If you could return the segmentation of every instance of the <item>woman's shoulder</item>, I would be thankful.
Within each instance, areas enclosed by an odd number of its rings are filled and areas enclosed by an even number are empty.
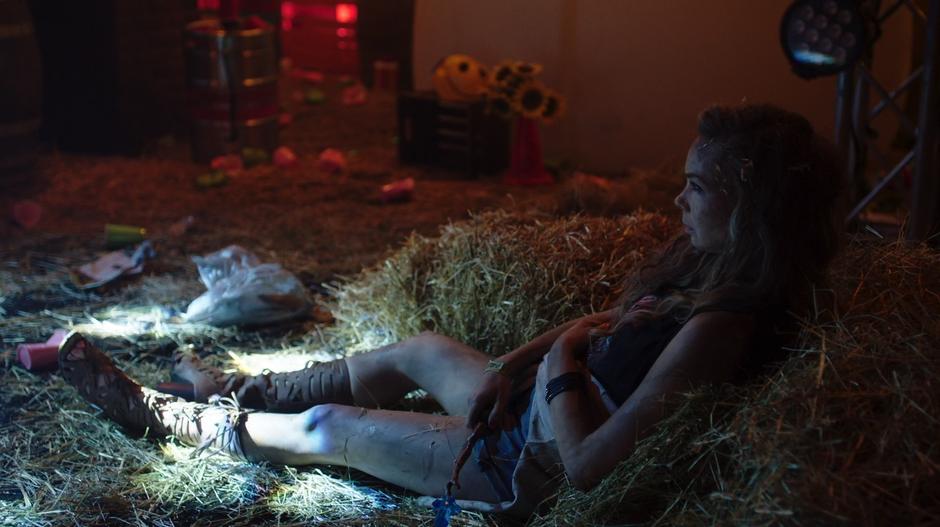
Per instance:
[[[709,334],[730,335],[752,334],[758,325],[759,317],[757,312],[742,310],[707,309],[693,312],[684,326],[700,331],[707,329]]]
[[[740,320],[749,319],[754,323],[761,326],[772,324],[786,312],[786,308],[778,303],[760,299],[725,298],[707,302],[693,307],[690,311],[689,320],[697,316],[712,313],[724,313],[728,316],[722,318],[728,318]]]
[[[740,370],[736,374],[736,378],[745,379],[762,370],[768,364],[777,362],[786,356],[786,344],[790,341],[792,330],[788,324],[792,323],[785,307],[776,304],[764,303],[753,303],[749,305],[733,302],[730,308],[725,309],[719,306],[712,306],[696,311],[685,324],[692,327],[698,335],[710,335],[711,340],[717,338],[721,348],[735,356],[736,360],[740,360]]]
[[[708,301],[694,306],[690,314],[690,318],[700,313],[715,312],[735,313],[743,315],[762,315],[773,310],[770,302],[758,299],[728,297]]]
[[[713,310],[697,314],[686,321],[666,347],[657,362],[659,366],[658,374],[667,377],[686,379],[691,382],[725,382],[733,378],[753,340],[756,324],[752,314],[727,311]]]

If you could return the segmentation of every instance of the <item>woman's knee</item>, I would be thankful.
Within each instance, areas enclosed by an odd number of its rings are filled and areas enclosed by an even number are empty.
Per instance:
[[[451,337],[430,331],[424,331],[411,338],[411,345],[407,357],[402,357],[401,365],[408,364],[409,370],[419,369],[424,370],[429,367],[433,369],[463,366],[474,363],[485,363],[486,357],[483,353]]]
[[[454,342],[453,339],[441,334],[429,330],[425,330],[408,339],[414,344],[423,348],[437,348]]]
[[[409,358],[421,361],[438,359],[445,355],[458,353],[462,344],[451,338],[441,334],[431,331],[424,331],[408,339],[409,347]]]
[[[368,411],[363,408],[334,404],[320,404],[312,407],[296,415],[296,422],[304,441],[304,449],[308,454],[331,457],[342,456],[351,421],[356,419],[357,414],[363,415]]]

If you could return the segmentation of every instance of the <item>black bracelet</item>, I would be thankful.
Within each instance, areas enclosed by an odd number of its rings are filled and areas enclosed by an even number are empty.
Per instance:
[[[546,384],[545,393],[545,398],[546,404],[550,404],[552,400],[558,395],[566,391],[574,389],[581,389],[584,385],[584,375],[580,372],[569,372],[560,375],[552,379]]]

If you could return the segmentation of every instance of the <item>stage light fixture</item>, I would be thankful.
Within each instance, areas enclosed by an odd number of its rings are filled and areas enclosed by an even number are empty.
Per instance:
[[[867,25],[857,0],[798,0],[791,5],[784,14],[780,28],[781,45],[795,73],[806,79],[822,76],[836,74],[851,68],[862,55],[869,43]]]

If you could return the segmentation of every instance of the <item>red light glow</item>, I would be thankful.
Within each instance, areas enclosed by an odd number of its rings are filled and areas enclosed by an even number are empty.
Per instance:
[[[281,4],[281,16],[284,18],[294,18],[296,15],[296,5],[292,2],[288,1]]]
[[[196,4],[198,10],[205,11],[217,11],[219,8],[219,0],[197,0]]]
[[[356,4],[342,3],[336,4],[335,11],[335,17],[337,22],[345,24],[351,24],[356,22],[358,14],[358,10]]]
[[[296,15],[296,5],[292,2],[287,1],[281,4],[281,29],[284,31],[291,31],[293,28],[293,22]]]
[[[339,28],[335,31],[338,38],[343,38],[352,37],[355,35],[355,31],[353,29],[345,28]]]

